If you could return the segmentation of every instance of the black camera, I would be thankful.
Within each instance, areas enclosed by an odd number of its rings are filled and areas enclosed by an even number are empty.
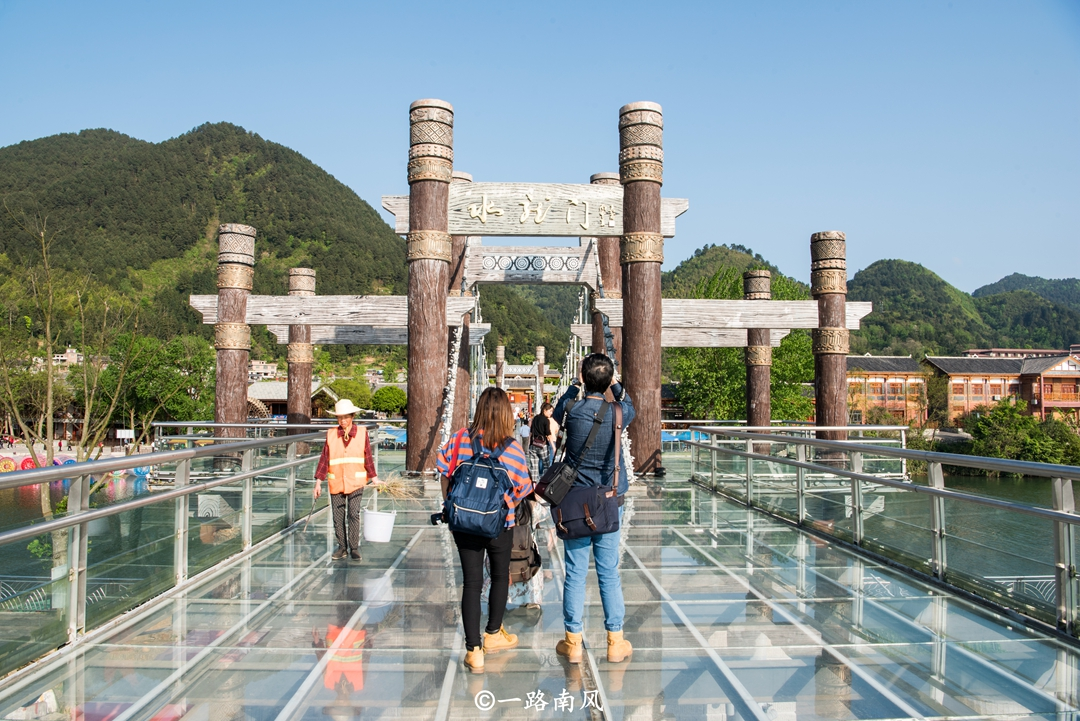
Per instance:
[[[431,515],[429,520],[431,525],[436,526],[447,522],[444,511],[440,511],[440,512],[432,514]]]

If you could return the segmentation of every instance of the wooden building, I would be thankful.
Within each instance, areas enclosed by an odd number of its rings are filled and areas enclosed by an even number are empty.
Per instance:
[[[993,404],[1004,399],[1012,398],[1021,403],[1024,412],[1044,419],[1055,413],[1072,416],[1080,421],[1080,353],[1075,351],[1048,357],[1042,356],[1026,358],[992,357],[926,357],[926,363],[935,373],[948,378],[948,418],[953,421],[979,407]]]
[[[285,420],[287,412],[288,384],[284,381],[263,381],[250,384],[248,390],[248,416],[280,419]],[[317,379],[312,381],[311,388],[311,398],[314,400],[323,395],[326,404],[331,405],[338,400],[338,396],[329,387]]]
[[[927,400],[925,370],[918,361],[909,356],[866,356],[847,356],[848,405],[850,422],[854,424],[868,423],[874,409],[883,409],[899,423],[924,422],[927,416]]]

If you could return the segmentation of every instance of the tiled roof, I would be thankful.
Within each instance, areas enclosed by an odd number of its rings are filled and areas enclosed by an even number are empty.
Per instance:
[[[1026,374],[1036,374],[1045,372],[1058,365],[1064,360],[1069,357],[1069,354],[1062,354],[1062,355],[1051,357],[1030,358],[1024,359],[1021,373]]]
[[[920,363],[909,356],[847,356],[847,369],[849,373],[856,370],[878,373],[920,373],[922,369]]]
[[[280,402],[287,402],[288,392],[288,383],[284,381],[263,381],[251,384],[248,388],[247,397],[263,401]],[[312,380],[311,396],[313,397],[321,390],[325,392],[336,401],[338,397],[327,387],[323,387],[322,382],[318,380]]]
[[[947,374],[1020,374],[1025,360],[1016,358],[941,357],[927,356],[925,361]]]

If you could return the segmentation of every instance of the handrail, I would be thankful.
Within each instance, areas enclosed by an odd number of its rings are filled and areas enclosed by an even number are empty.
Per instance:
[[[882,447],[874,450],[874,454],[909,460],[915,460],[957,467],[966,467],[1015,474],[1054,478],[1080,479],[1080,467],[1052,464],[945,453],[939,452]],[[713,435],[723,435],[748,440],[785,443],[790,442],[829,450],[852,451],[851,441],[834,441],[794,436],[778,433],[766,434],[699,427],[690,429]],[[779,459],[770,457],[774,461]]]
[[[1061,521],[1076,525],[1080,524],[1080,515],[1046,508],[1015,503],[946,489],[920,485],[881,476],[875,476],[839,468],[785,458],[715,446],[705,443],[691,441],[686,443],[703,449],[719,451],[727,455],[731,455],[753,460],[772,462],[843,477],[854,480],[899,488],[907,491],[956,500],[966,501],[1007,510],[1011,510],[1055,521]]]
[[[91,475],[130,469],[142,466],[163,464],[210,456],[218,456],[224,452],[231,453],[286,443],[314,441],[322,437],[320,432],[273,438],[241,439],[217,438],[221,442],[199,448],[136,454],[116,459],[89,461],[73,464],[5,473],[0,479],[0,490],[48,482],[85,475]]]
[[[305,457],[209,481],[189,484],[171,490],[153,493],[139,498],[110,505],[106,507],[71,513],[60,518],[0,533],[0,547],[12,543],[36,537],[48,533],[117,514],[137,508],[205,491],[210,488],[241,481],[317,461],[317,457],[313,454]],[[288,439],[290,443],[295,442],[294,438]]]

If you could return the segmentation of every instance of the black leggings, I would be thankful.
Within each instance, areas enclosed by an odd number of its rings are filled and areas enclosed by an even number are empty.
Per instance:
[[[480,631],[481,597],[485,551],[490,560],[490,572],[489,615],[486,633],[495,633],[501,628],[509,591],[509,568],[513,535],[512,529],[505,529],[501,535],[493,539],[457,532],[453,534],[458,550],[464,579],[461,602],[461,611],[467,648],[470,650],[482,646]]]

